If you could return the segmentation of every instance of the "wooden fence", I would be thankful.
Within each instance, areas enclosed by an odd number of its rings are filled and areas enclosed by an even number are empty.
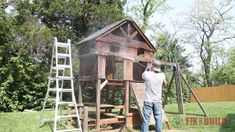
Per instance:
[[[225,85],[227,84],[219,86],[211,87],[195,88],[192,89],[195,93],[201,102],[212,102],[229,101],[235,101],[235,85]],[[196,101],[191,94],[190,99],[191,97],[191,102],[196,102]]]

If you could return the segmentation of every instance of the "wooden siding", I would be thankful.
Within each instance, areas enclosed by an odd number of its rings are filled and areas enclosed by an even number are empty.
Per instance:
[[[193,90],[201,102],[212,102],[229,101],[235,101],[235,85],[223,85],[219,86],[211,87],[198,88],[194,88]],[[196,101],[191,94],[191,102],[196,102]]]
[[[133,69],[133,62],[129,60],[125,59],[124,58],[124,62],[123,75],[123,79],[126,80],[133,80],[133,73],[132,75]]]

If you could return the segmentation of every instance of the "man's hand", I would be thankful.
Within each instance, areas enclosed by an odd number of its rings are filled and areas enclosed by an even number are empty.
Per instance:
[[[147,63],[147,68],[146,66],[147,71],[152,70],[153,66],[152,63]]]

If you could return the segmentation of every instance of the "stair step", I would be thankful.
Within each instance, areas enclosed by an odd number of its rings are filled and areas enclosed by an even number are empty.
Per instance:
[[[57,47],[59,47],[66,48],[70,46],[70,44],[69,43],[65,43],[57,42]]]
[[[65,132],[78,131],[82,131],[82,129],[80,128],[74,128],[72,129],[59,130],[55,130],[58,132]]]

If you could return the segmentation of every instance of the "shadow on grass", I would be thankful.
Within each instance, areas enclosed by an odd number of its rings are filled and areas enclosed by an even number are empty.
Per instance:
[[[185,115],[195,116],[199,116],[204,117],[206,115],[202,114],[190,113],[186,113]],[[181,115],[177,112],[165,112],[168,114],[177,115]]]
[[[235,132],[235,114],[227,114],[226,120],[225,121],[221,127],[220,130],[220,132]]]

